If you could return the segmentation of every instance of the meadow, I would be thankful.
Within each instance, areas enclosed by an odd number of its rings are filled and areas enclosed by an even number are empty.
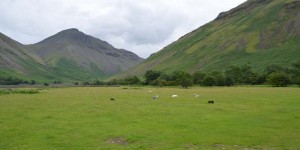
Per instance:
[[[129,87],[70,87],[68,88],[49,88],[34,94],[15,93],[0,95],[0,149],[75,149],[181,149],[244,149],[251,150],[261,149],[280,150],[284,149],[291,150],[300,149],[300,88],[242,87],[217,87],[207,88],[195,87],[187,89],[175,88]],[[159,95],[159,100],[153,100],[152,95]],[[207,100],[214,100],[215,104],[208,104]],[[171,98],[172,94],[177,94],[178,98]],[[201,94],[194,98],[193,94]]]

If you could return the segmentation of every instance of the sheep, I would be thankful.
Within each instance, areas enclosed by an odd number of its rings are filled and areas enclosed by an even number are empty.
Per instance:
[[[178,95],[172,95],[172,98],[174,98],[178,97]]]
[[[154,92],[150,90],[147,92],[151,93]]]
[[[154,96],[151,98],[154,100],[158,99],[158,95]]]
[[[197,94],[194,94],[195,97],[199,97],[201,95]]]
[[[209,104],[214,104],[214,101],[213,100],[209,100],[208,103]]]

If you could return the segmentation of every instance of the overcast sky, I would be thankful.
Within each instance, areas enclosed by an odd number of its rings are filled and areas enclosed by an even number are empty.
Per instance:
[[[104,40],[108,42],[117,48],[123,48],[133,52],[146,59],[151,54],[161,49],[185,34],[213,20],[221,12],[229,10],[246,1],[247,0],[0,0],[0,32],[24,44],[31,44],[36,43],[62,30],[70,28],[76,28],[85,33]]]

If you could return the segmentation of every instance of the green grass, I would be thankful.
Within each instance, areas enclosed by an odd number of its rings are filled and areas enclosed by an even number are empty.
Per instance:
[[[289,66],[294,62],[299,61],[300,52],[299,50],[300,44],[299,32],[288,33],[287,26],[290,22],[297,22],[298,20],[295,14],[299,9],[292,10],[294,13],[290,13],[284,8],[285,4],[292,2],[293,0],[275,0],[268,3],[264,3],[249,5],[257,0],[249,1],[243,5],[247,4],[247,7],[227,18],[212,21],[188,34],[167,46],[160,51],[154,54],[142,63],[123,73],[117,77],[124,77],[131,75],[143,76],[147,70],[157,70],[169,73],[180,70],[192,73],[199,71],[209,72],[216,70],[222,70],[230,65],[242,66],[251,63],[255,72],[262,73],[267,66],[272,64],[276,64],[284,66]],[[292,29],[298,29],[295,25]]]
[[[41,92],[37,89],[0,89],[0,95],[9,94],[37,94]]]
[[[9,94],[0,96],[0,149],[224,149],[279,149],[300,149],[300,88],[240,87],[222,88],[193,88],[189,89],[173,88],[151,88],[145,87],[131,88],[115,87],[111,88],[99,87],[82,87],[78,88],[53,88],[39,94]],[[114,139],[122,139],[120,144],[113,144]],[[152,100],[152,95],[159,95],[159,100]],[[211,105],[207,104],[207,100],[214,100],[215,104]],[[178,98],[171,98],[171,94],[178,94]],[[196,93],[201,94],[197,99],[192,95]],[[149,89],[154,93],[148,93]],[[110,98],[116,99],[112,102]]]

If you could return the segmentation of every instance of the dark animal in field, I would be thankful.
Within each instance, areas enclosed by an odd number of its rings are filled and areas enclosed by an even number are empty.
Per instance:
[[[116,99],[112,98],[110,98],[111,101],[112,99],[112,101]]]
[[[214,104],[214,102],[215,101],[212,100],[208,101],[208,104]]]

